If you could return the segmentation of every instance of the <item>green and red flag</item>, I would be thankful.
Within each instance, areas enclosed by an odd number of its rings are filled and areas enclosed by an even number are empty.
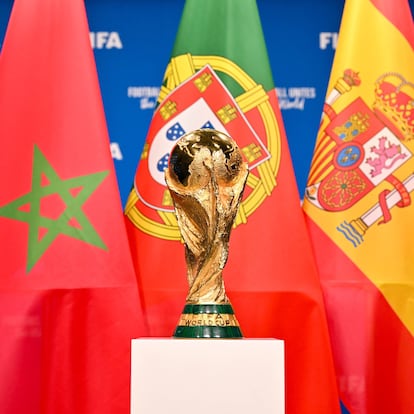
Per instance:
[[[414,380],[414,315],[412,307],[414,299],[414,245],[411,239],[414,229],[414,207],[412,202],[414,186],[414,26],[408,0],[347,0],[344,8],[338,42],[306,190],[304,206],[316,256],[325,300],[341,399],[349,413],[373,414],[378,413],[414,413],[414,395],[412,391]]]
[[[223,273],[226,289],[245,337],[273,337],[285,340],[286,352],[287,414],[311,412],[331,414],[340,411],[323,301],[291,162],[256,3],[252,0],[213,0],[205,2],[188,0],[185,4],[171,58],[167,66],[156,109],[148,133],[131,192],[125,210],[128,231],[145,312],[151,336],[172,336],[184,306],[188,289],[184,252],[170,194],[163,178],[171,149],[182,135],[195,129],[212,128],[228,134],[236,141],[249,165],[250,173],[230,241],[229,258]]]
[[[0,357],[0,406],[3,413],[129,413],[130,339],[146,333],[125,227],[101,98],[83,0],[15,0],[1,53],[0,70],[0,134],[2,145],[0,156],[0,231],[2,242],[0,252],[0,324],[2,335]]]

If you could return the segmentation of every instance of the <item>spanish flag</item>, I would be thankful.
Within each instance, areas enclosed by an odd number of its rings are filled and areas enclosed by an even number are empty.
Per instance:
[[[236,141],[249,165],[250,172],[239,211],[230,237],[228,261],[223,271],[224,284],[245,338],[272,337],[285,340],[286,356],[286,413],[291,414],[315,413],[332,414],[340,412],[327,324],[321,291],[297,189],[288,147],[279,109],[257,7],[255,0],[188,0],[185,5],[171,58],[167,66],[157,108],[153,116],[130,195],[125,209],[127,226],[145,312],[151,336],[172,337],[184,307],[188,288],[184,252],[170,194],[164,179],[164,172],[174,143],[184,134],[200,128],[212,128],[228,134]]]
[[[322,283],[341,399],[348,412],[365,414],[392,413],[408,414],[414,412],[414,394],[412,388],[414,381],[414,244],[411,238],[414,233],[414,51],[414,25],[407,0],[346,0],[337,47],[306,189],[303,207],[306,214]]]

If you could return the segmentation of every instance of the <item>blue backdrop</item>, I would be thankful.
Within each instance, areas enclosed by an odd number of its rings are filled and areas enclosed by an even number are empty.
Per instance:
[[[117,173],[122,201],[126,202],[154,107],[166,65],[169,59],[185,0],[85,0],[90,28],[91,43],[94,50],[111,142],[111,148]],[[274,77],[300,193],[304,190],[331,67],[343,8],[344,0],[257,0]],[[12,0],[0,0],[0,42],[3,38],[12,4]]]

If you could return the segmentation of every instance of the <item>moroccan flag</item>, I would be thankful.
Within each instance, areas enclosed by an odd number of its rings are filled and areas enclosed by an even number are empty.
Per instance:
[[[414,245],[412,241],[414,230],[414,208],[412,199],[414,187],[414,26],[407,0],[346,0],[338,42],[305,195],[304,208],[307,216],[323,288],[341,398],[349,413],[414,413],[414,307]]]
[[[146,333],[144,326],[112,159],[94,60],[91,48],[83,0],[15,0],[1,54],[0,69],[0,135],[1,139],[0,164],[0,232],[1,238],[0,265],[0,411],[7,414],[106,413],[129,413],[130,339]]]
[[[249,165],[250,171],[240,208],[230,239],[229,258],[223,272],[226,290],[245,337],[273,337],[285,340],[286,349],[287,413],[338,413],[339,406],[323,300],[302,212],[281,116],[278,105],[256,3],[252,0],[212,0],[205,2],[188,0],[185,5],[171,58],[167,66],[159,98],[126,208],[128,233],[138,276],[138,281],[151,336],[172,336],[184,306],[188,288],[184,253],[170,195],[164,180],[164,173],[172,147],[183,134],[201,128],[212,128],[228,134],[236,141]]]

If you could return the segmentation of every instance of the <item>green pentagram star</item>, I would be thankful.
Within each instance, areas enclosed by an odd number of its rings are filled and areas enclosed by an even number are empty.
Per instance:
[[[45,252],[58,235],[62,234],[106,250],[106,246],[82,210],[83,205],[108,174],[108,171],[104,171],[62,180],[37,146],[34,147],[34,155],[32,185],[31,191],[0,208],[0,216],[28,223],[29,227],[27,270],[28,273]],[[51,196],[59,196],[65,207],[56,218],[46,217],[41,210],[41,202]]]

